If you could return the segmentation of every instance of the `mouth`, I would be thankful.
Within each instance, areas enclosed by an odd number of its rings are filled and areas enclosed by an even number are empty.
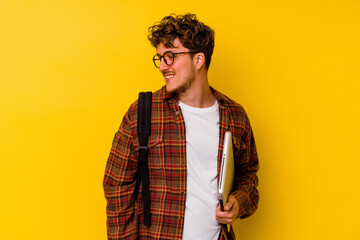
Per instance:
[[[166,81],[167,80],[171,80],[174,76],[176,74],[163,74],[163,75]]]

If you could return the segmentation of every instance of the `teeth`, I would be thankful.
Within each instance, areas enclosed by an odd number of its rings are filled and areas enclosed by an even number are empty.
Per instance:
[[[168,79],[174,76],[172,75],[168,75],[170,76],[165,76],[166,79]]]

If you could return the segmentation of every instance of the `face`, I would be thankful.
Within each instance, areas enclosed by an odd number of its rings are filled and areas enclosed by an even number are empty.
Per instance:
[[[174,62],[169,66],[165,63],[163,58],[161,61],[159,69],[163,76],[166,83],[166,91],[174,93],[179,95],[187,91],[191,86],[195,79],[195,68],[190,54],[179,54],[174,56]],[[166,48],[161,42],[157,48],[157,54],[161,56],[166,52],[170,51],[174,53],[183,52],[189,52],[190,50],[186,48],[182,45],[178,39],[174,39],[174,44],[175,48]]]

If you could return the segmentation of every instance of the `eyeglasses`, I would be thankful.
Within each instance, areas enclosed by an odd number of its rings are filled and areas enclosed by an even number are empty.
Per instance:
[[[165,54],[161,56],[159,55],[155,55],[153,58],[153,62],[156,68],[159,68],[161,63],[161,60],[163,57],[165,64],[169,66],[173,64],[175,56],[179,54],[186,54],[199,53],[197,52],[180,52],[174,53],[170,51],[168,51],[164,53]]]

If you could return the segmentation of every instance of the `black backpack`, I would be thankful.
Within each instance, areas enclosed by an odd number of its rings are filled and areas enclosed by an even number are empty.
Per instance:
[[[141,182],[142,184],[142,195],[143,205],[144,221],[144,225],[149,226],[151,225],[150,201],[149,190],[149,179],[148,156],[148,141],[151,131],[151,120],[152,98],[152,92],[140,92],[138,102],[138,115],[137,130],[139,142],[139,146],[138,150],[139,156],[137,174],[137,179],[134,194],[134,198],[136,200],[139,189]]]

